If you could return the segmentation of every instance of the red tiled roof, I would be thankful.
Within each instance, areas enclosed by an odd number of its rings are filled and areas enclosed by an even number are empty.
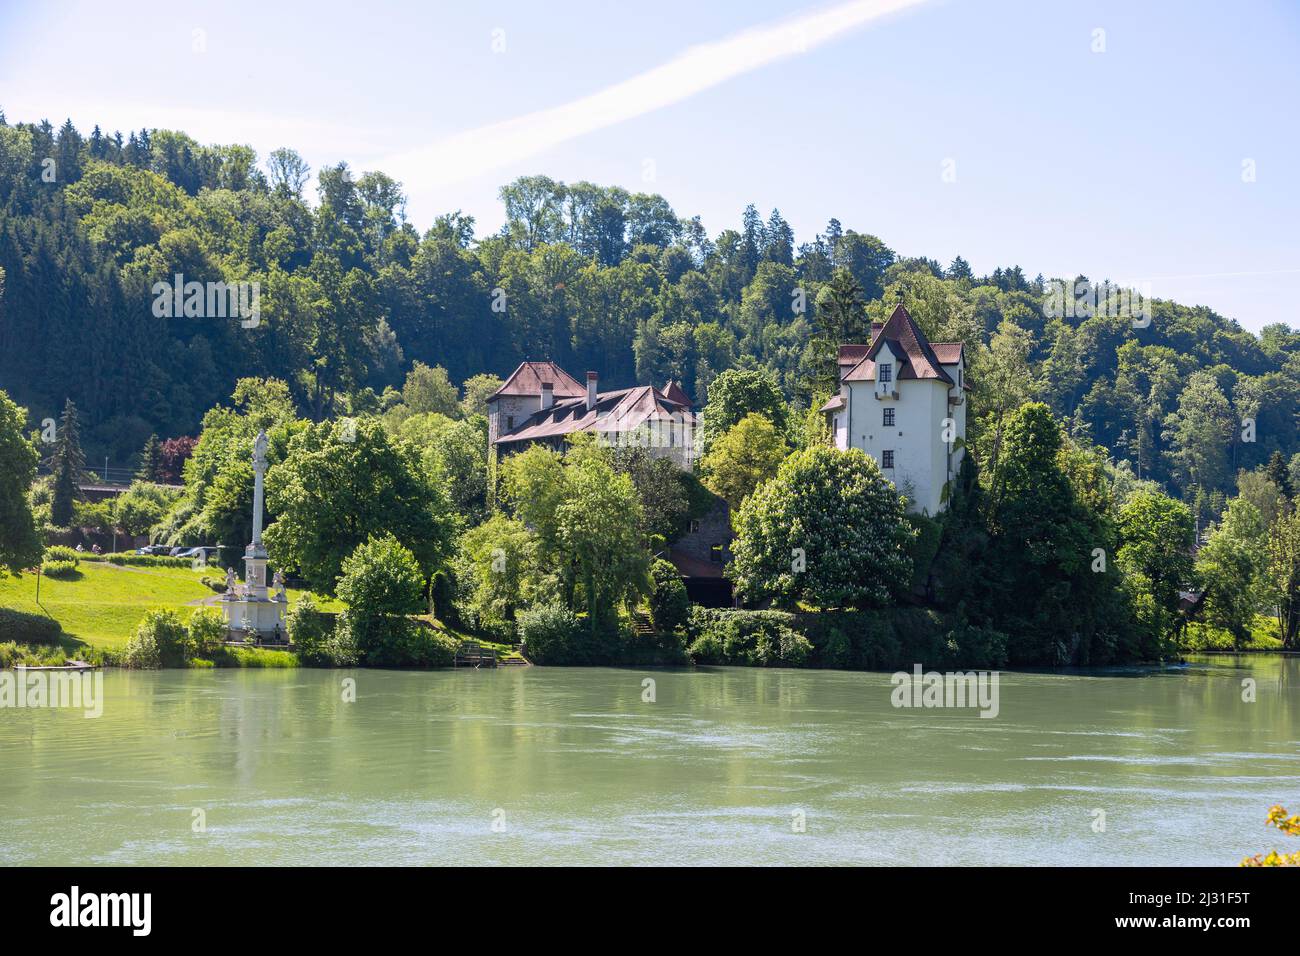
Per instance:
[[[597,394],[595,408],[587,409],[585,396],[556,401],[551,408],[537,411],[512,431],[497,438],[497,444],[540,440],[582,431],[615,433],[631,431],[647,421],[682,421],[686,416],[693,425],[694,415],[689,406],[668,398],[652,386],[640,386],[632,388]]]
[[[932,347],[941,364],[946,365],[957,364],[961,359],[965,344],[961,342],[947,342],[945,343],[932,343]]]
[[[866,354],[854,367],[842,376],[844,381],[873,381],[876,375],[874,360],[882,347],[887,345],[899,364],[895,379],[936,379],[950,385],[954,383],[923,333],[907,312],[903,305],[898,304],[889,319],[875,336]]]
[[[678,382],[670,379],[661,391],[663,395],[670,400],[691,408],[693,404]]]
[[[839,410],[845,406],[844,398],[841,394],[837,394],[831,398],[821,407],[819,411],[824,412],[829,412]]]
[[[527,361],[520,364],[500,388],[491,395],[488,400],[509,396],[541,396],[543,382],[550,382],[553,386],[553,392],[556,399],[585,396],[587,389],[552,361]]]
[[[854,344],[841,344],[838,350],[838,365],[842,369],[856,365],[866,354],[870,348],[870,345]]]

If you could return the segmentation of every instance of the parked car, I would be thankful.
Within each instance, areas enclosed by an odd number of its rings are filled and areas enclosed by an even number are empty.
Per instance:
[[[215,555],[219,550],[219,546],[199,546],[184,550],[176,556],[193,560],[198,560],[207,563],[212,555]]]

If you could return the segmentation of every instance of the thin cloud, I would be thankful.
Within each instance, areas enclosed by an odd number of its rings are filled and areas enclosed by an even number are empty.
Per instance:
[[[426,186],[444,185],[465,180],[539,154],[559,144],[682,101],[730,79],[781,60],[800,55],[888,15],[919,5],[926,0],[856,0],[740,32],[722,40],[693,47],[663,64],[593,94],[550,108],[452,135],[430,145],[394,155],[378,165],[399,178]]]

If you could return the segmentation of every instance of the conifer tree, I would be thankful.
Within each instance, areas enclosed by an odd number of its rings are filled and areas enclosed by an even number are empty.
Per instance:
[[[77,410],[71,399],[67,399],[57,432],[54,451],[49,462],[53,475],[53,492],[51,506],[51,521],[55,526],[66,527],[71,523],[73,515],[73,502],[82,495],[80,487],[84,475],[85,459],[80,444],[80,428]]]
[[[140,466],[135,476],[137,480],[155,483],[161,481],[162,461],[162,449],[157,434],[151,434],[141,453]]]

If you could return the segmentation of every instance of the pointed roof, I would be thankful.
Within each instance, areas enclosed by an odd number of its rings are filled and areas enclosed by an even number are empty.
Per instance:
[[[874,337],[870,347],[858,363],[842,377],[844,381],[872,381],[876,378],[875,361],[881,349],[887,345],[899,365],[895,380],[912,379],[935,379],[951,385],[955,384],[943,367],[944,363],[939,358],[925,336],[901,303],[895,307],[889,319]],[[955,345],[960,348],[960,343],[943,343],[948,346]]]
[[[661,391],[661,394],[668,399],[690,408],[693,404],[679,383],[674,380],[669,380]]]
[[[525,361],[519,365],[499,389],[489,396],[488,401],[503,397],[520,397],[541,396],[542,384],[548,382],[552,384],[555,399],[585,396],[587,389],[552,361]]]

